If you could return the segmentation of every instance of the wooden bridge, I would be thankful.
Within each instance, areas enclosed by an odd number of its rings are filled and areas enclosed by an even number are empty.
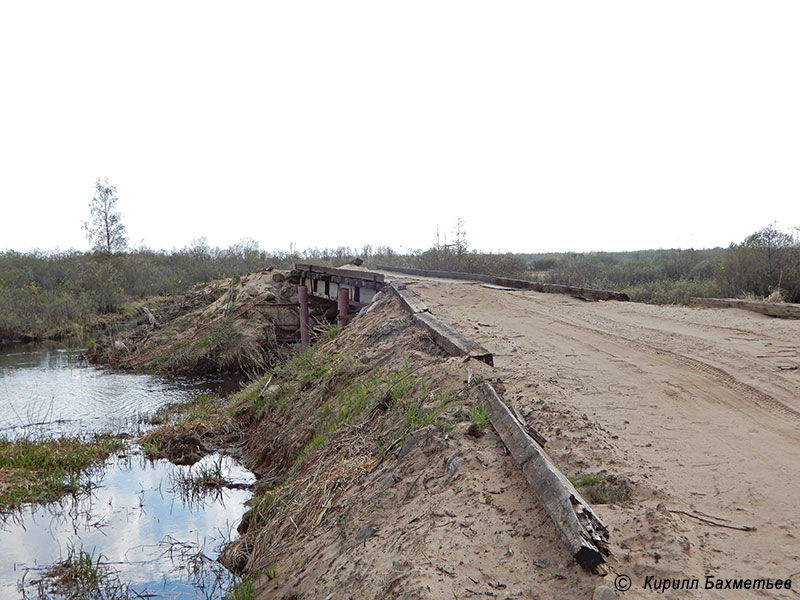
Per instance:
[[[299,272],[302,286],[306,286],[309,293],[332,300],[338,301],[340,289],[346,289],[349,305],[358,308],[368,305],[376,293],[382,289],[385,283],[383,274],[363,270],[336,268],[307,264],[295,264],[295,270]]]

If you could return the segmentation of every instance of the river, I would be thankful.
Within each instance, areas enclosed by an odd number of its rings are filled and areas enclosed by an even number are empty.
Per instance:
[[[102,471],[94,476],[99,485],[90,493],[45,506],[30,505],[0,521],[0,598],[38,597],[29,583],[41,577],[43,570],[66,557],[72,549],[80,549],[96,558],[138,594],[172,598],[221,598],[233,579],[216,561],[222,545],[233,538],[251,492],[244,489],[223,489],[199,498],[188,498],[180,493],[178,482],[182,473],[217,463],[228,480],[238,483],[252,483],[255,477],[229,457],[214,455],[191,467],[178,467],[164,460],[152,461],[145,459],[134,442],[122,454],[109,458]],[[136,436],[145,417],[166,403],[189,399],[197,394],[218,389],[222,381],[173,380],[146,375],[122,373],[85,364],[79,354],[52,346],[13,346],[0,349],[0,435],[9,438],[91,434],[108,431]]]

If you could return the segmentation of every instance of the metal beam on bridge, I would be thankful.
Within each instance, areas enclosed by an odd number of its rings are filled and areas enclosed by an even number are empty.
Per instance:
[[[326,298],[333,301],[337,301],[339,288],[348,288],[349,305],[360,308],[369,304],[376,293],[382,289],[385,284],[383,274],[352,269],[344,269],[308,264],[298,264],[294,265],[301,278],[301,285],[306,285],[310,293],[316,296]]]

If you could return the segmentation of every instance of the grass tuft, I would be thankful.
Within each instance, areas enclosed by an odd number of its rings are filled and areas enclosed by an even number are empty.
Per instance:
[[[215,492],[229,485],[223,474],[222,459],[220,458],[210,464],[196,465],[186,470],[176,470],[172,478],[173,489],[182,497],[191,501],[199,500],[208,494]]]
[[[490,421],[485,407],[481,402],[472,408],[469,416],[472,423],[477,426],[483,428],[487,427],[490,423]]]
[[[67,557],[44,572],[43,578],[36,582],[38,598],[42,600],[49,598],[76,598],[95,600],[126,600],[142,597],[119,579],[118,575],[107,565],[103,563],[101,554],[96,556],[81,549],[69,547]]]
[[[52,502],[67,494],[73,494],[90,489],[92,471],[102,465],[109,455],[122,449],[123,443],[119,437],[104,433],[88,439],[66,438],[34,440],[22,439],[16,440],[0,439],[0,513],[14,510],[26,503],[43,503]]]
[[[631,502],[631,492],[628,480],[624,477],[606,473],[598,473],[596,474],[588,474],[576,479],[569,478],[575,487],[589,502],[599,504],[614,504],[622,506],[629,506]]]
[[[248,577],[236,583],[226,596],[226,600],[255,600],[256,596],[256,587],[254,578]]]

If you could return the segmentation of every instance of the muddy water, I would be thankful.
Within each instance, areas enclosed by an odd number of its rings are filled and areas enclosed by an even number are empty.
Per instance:
[[[120,579],[139,594],[173,598],[221,598],[231,583],[230,575],[215,561],[223,544],[233,538],[250,492],[242,489],[223,489],[199,498],[182,496],[178,483],[180,474],[190,470],[164,461],[147,461],[134,443],[121,456],[114,457],[91,478],[99,483],[90,494],[45,506],[29,506],[0,522],[0,599],[21,597],[21,587],[41,577],[43,570],[69,555],[70,548],[83,549],[112,569]],[[179,381],[110,371],[87,366],[73,354],[57,348],[16,347],[0,354],[0,435],[7,437],[58,435],[106,431],[136,433],[141,418],[166,403],[184,399],[217,386],[219,382]],[[218,462],[227,480],[237,483],[251,483],[254,477],[229,457],[210,456],[191,468],[195,471]],[[38,596],[28,587],[28,597]]]

